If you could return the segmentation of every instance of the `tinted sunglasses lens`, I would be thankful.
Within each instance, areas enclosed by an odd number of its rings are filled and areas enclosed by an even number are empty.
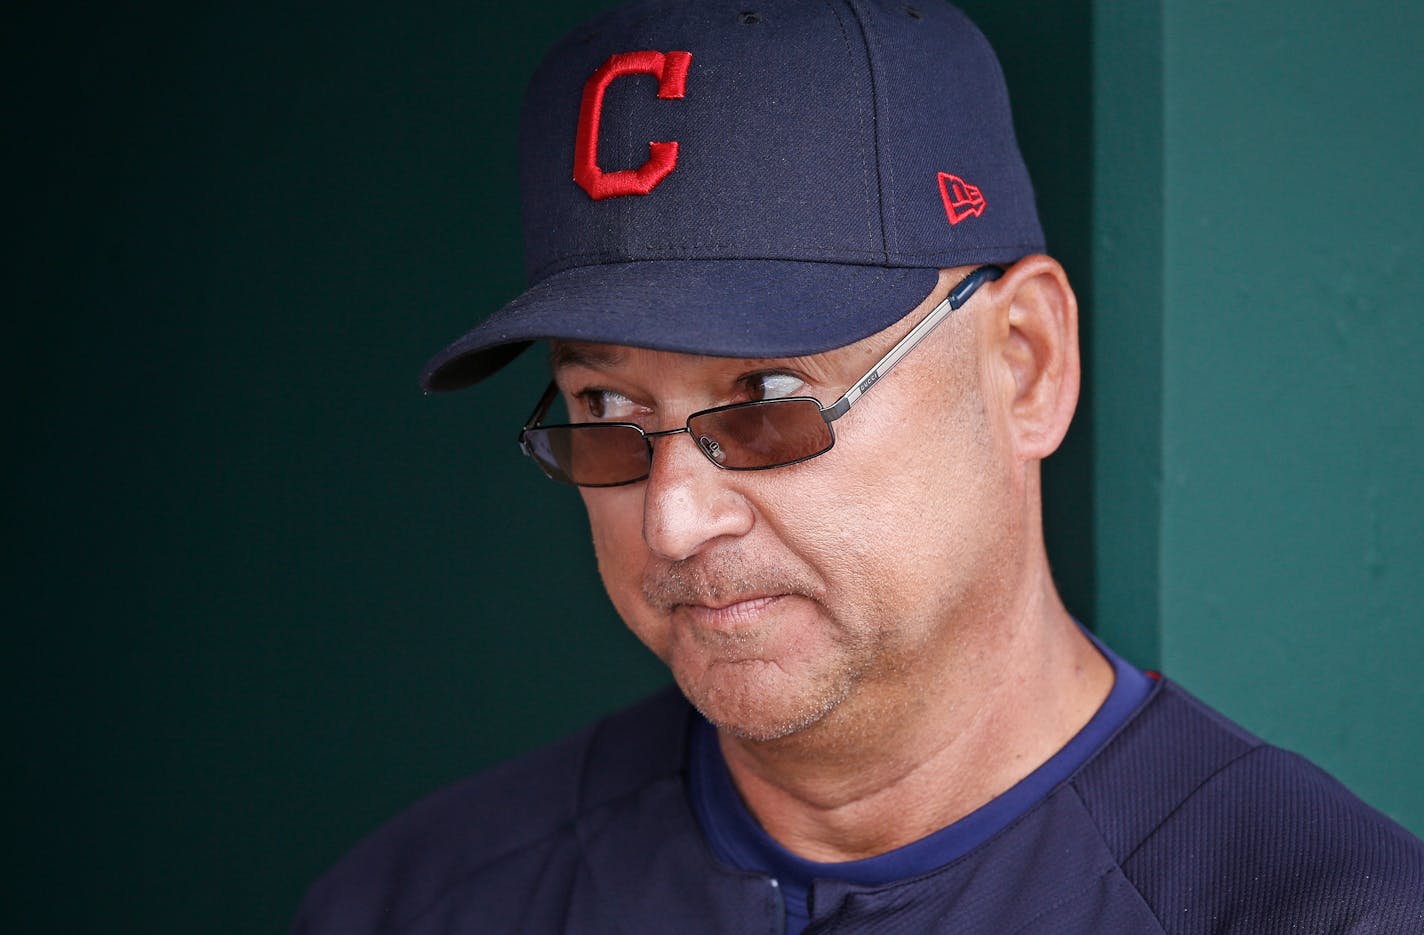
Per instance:
[[[650,462],[647,442],[637,429],[621,425],[546,426],[529,429],[523,434],[530,454],[553,480],[585,486],[611,486],[639,480],[647,475]]]
[[[732,407],[695,416],[688,424],[694,439],[709,457],[721,466],[730,469],[747,469],[771,467],[805,459],[829,450],[834,441],[829,424],[823,419],[818,402],[810,399],[785,399]]]

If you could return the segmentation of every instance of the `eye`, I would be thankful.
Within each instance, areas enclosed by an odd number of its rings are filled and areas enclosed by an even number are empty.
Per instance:
[[[612,421],[631,421],[638,407],[627,397],[615,391],[603,389],[590,388],[577,393],[576,397],[580,402],[590,418],[599,420],[606,419]]]
[[[803,392],[806,384],[802,378],[789,373],[774,371],[768,371],[749,375],[743,378],[749,389],[750,399],[755,400],[778,399],[797,395]]]

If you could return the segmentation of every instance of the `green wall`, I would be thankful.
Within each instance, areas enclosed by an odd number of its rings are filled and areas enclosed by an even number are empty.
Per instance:
[[[576,496],[545,483],[518,455],[513,434],[544,385],[535,359],[497,379],[482,394],[426,400],[415,382],[425,357],[521,288],[512,126],[522,88],[541,50],[583,13],[547,5],[511,28],[492,6],[169,4],[139,9],[29,4],[6,12],[3,59],[13,70],[7,138],[14,217],[7,291],[10,456],[6,460],[6,705],[15,755],[2,780],[11,812],[0,932],[281,932],[307,883],[359,837],[424,793],[645,693],[664,676],[625,632],[600,593]]]
[[[7,255],[11,456],[5,460],[7,709],[14,754],[2,786],[13,808],[1,932],[252,932],[281,930],[307,882],[360,836],[426,791],[562,733],[663,683],[657,664],[623,632],[597,585],[577,496],[547,484],[515,452],[512,434],[542,385],[538,359],[524,360],[475,392],[423,399],[414,378],[427,355],[520,288],[513,124],[522,87],[544,47],[599,2],[536,5],[162,4],[140,11],[33,4],[9,12],[0,39],[12,75],[8,156],[18,243]],[[1248,148],[1242,94],[1163,67],[1166,23],[1183,51],[1212,39],[1206,11],[1182,23],[1145,5],[977,0],[966,5],[1001,51],[1051,244],[1086,297],[1090,395],[1065,449],[1046,469],[1048,535],[1056,572],[1073,610],[1255,727],[1320,756],[1380,805],[1408,801],[1409,776],[1424,776],[1408,721],[1405,674],[1418,664],[1419,512],[1402,485],[1419,472],[1418,379],[1419,233],[1409,225],[1401,126],[1369,116],[1419,100],[1380,101],[1380,79],[1409,67],[1382,54],[1337,76],[1369,89],[1379,111],[1326,97],[1353,135],[1308,134],[1332,165],[1283,168],[1299,95],[1319,96],[1311,30],[1296,24],[1272,47],[1299,72],[1252,84],[1256,107],[1279,122]],[[1242,109],[1208,161],[1248,177],[1180,173],[1184,133],[1202,117],[1162,88]],[[1264,358],[1195,316],[1230,312],[1229,325],[1295,329]],[[1232,231],[1238,249],[1175,253],[1204,221]],[[1241,69],[1250,55],[1207,43],[1199,52]],[[1304,320],[1289,311],[1323,294],[1330,314]],[[1284,262],[1304,249],[1318,254],[1298,282]],[[1266,485],[1247,471],[1282,466],[1290,486]],[[1340,158],[1372,159],[1370,173],[1342,174]],[[1239,275],[1200,287],[1213,264]],[[1209,525],[1223,514],[1238,521],[1224,537]],[[1108,81],[1113,66],[1137,70],[1128,83]],[[1100,41],[1115,15],[1129,32]],[[1241,210],[1212,201],[1225,184]],[[1266,549],[1275,522],[1291,541]],[[1244,668],[1267,649],[1273,666]]]
[[[1095,329],[1098,393],[1094,407],[1100,629],[1144,664],[1157,666],[1268,739],[1306,754],[1416,832],[1424,831],[1424,696],[1416,675],[1424,666],[1424,439],[1419,408],[1424,398],[1424,186],[1424,65],[1419,53],[1424,7],[1393,3],[1099,3],[1096,16]]]
[[[1019,142],[1031,173],[1049,250],[1063,265],[1083,301],[1092,294],[1093,142],[1092,33],[1091,4],[1086,0],[967,0],[959,4],[982,29],[996,49],[1008,82]],[[1043,474],[1045,535],[1055,579],[1070,610],[1086,623],[1093,625],[1097,583],[1094,573],[1094,423],[1088,416],[1095,394],[1092,317],[1085,308],[1082,322],[1085,376],[1079,414],[1058,452],[1046,463]]]

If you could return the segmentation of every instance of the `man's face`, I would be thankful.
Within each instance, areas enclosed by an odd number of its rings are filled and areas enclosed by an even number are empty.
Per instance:
[[[853,728],[927,702],[956,659],[975,652],[973,623],[996,612],[1009,541],[1020,532],[1003,441],[986,406],[974,314],[982,294],[957,311],[835,424],[836,447],[809,462],[763,471],[727,471],[710,464],[686,433],[655,440],[650,478],[618,488],[582,488],[603,581],[617,610],[636,635],[668,665],[686,696],[716,725],[740,737],[772,741],[830,719]],[[880,358],[966,271],[951,271],[919,309],[885,332],[842,349],[810,357],[766,360],[715,358],[603,345],[560,343],[555,347],[556,377],[575,421],[632,421],[651,431],[680,427],[694,411],[728,403],[780,396],[813,396],[828,405]]]

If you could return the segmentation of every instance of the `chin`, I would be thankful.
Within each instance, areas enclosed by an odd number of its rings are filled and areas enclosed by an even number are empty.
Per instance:
[[[835,683],[790,684],[788,675],[773,663],[735,663],[736,672],[703,672],[701,678],[693,679],[675,670],[674,675],[685,696],[707,720],[720,730],[740,739],[762,743],[780,740],[802,732],[819,723],[847,698],[850,688],[848,680]]]

